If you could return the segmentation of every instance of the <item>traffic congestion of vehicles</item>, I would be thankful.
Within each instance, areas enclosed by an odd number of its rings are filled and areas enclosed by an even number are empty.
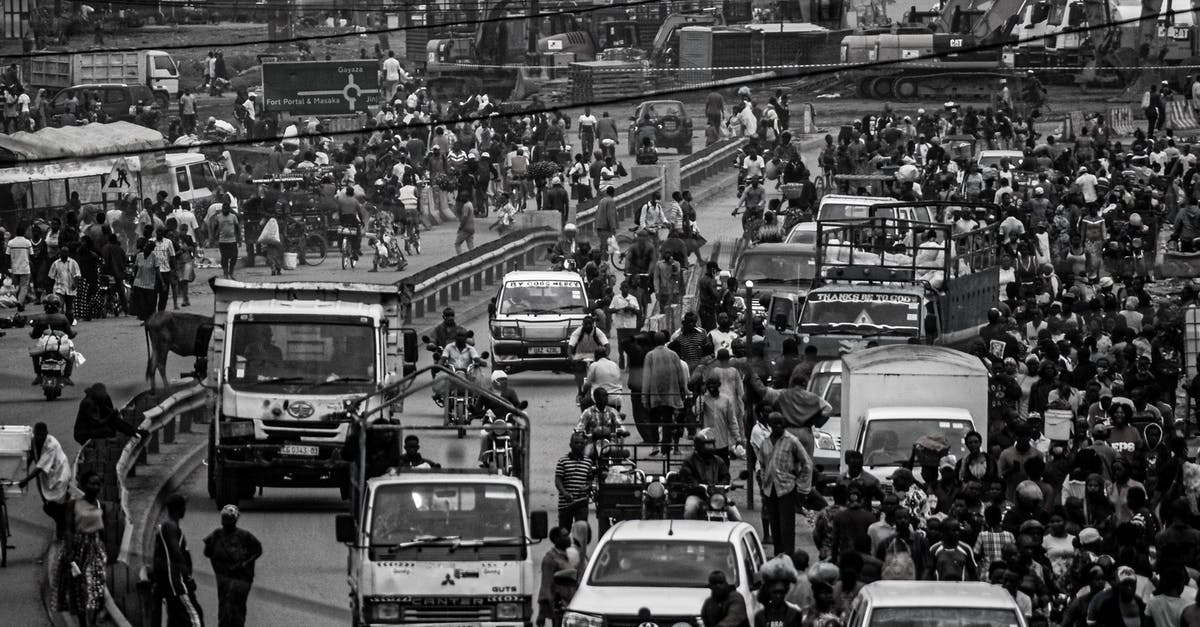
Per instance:
[[[0,146],[0,298],[0,408],[0,607],[19,624],[39,624],[46,607],[83,625],[120,624],[198,624],[200,606],[221,625],[480,627],[1081,627],[1176,627],[1200,622],[1196,440],[1200,327],[1200,176],[1189,122],[1200,87],[1186,75],[1200,37],[1177,1],[959,0],[907,9],[821,0],[762,5],[744,0],[486,2],[476,7],[272,3],[232,12],[268,18],[270,47],[248,42],[191,53],[190,24],[154,29],[154,48],[104,52],[105,30],[49,55],[41,24],[86,24],[93,7],[37,8],[0,22],[12,44],[32,35],[2,79],[8,89]],[[167,378],[167,353],[196,358],[195,372]],[[187,0],[178,12],[215,15],[216,4]],[[246,38],[258,28],[209,27],[210,34]],[[1062,82],[1103,90],[1075,101]],[[144,335],[150,391],[136,357]]]

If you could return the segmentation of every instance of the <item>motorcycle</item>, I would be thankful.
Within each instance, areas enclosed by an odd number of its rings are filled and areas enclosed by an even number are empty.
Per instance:
[[[704,511],[702,520],[725,522],[731,520],[731,509],[734,504],[728,494],[739,486],[733,483],[724,485],[713,485],[699,484],[697,487],[705,492],[706,496]]]
[[[42,391],[47,401],[52,401],[60,396],[66,380],[67,357],[52,352],[39,356],[37,373],[41,378],[41,385]]]
[[[484,450],[484,464],[492,471],[507,476],[513,476],[515,468],[513,455],[512,436],[513,417],[510,415],[503,418],[497,417],[485,425],[482,435],[487,438],[489,446]]]
[[[667,476],[648,476],[646,486],[640,492],[642,507],[641,520],[664,520],[668,518],[667,507],[669,491],[667,486],[673,473],[669,472]]]

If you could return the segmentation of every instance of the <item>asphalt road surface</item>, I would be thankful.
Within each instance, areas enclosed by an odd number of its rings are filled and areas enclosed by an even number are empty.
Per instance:
[[[276,488],[245,504],[244,526],[258,535],[266,547],[251,600],[249,625],[299,627],[343,622],[348,616],[345,549],[334,541],[333,517],[345,507],[334,490]],[[76,388],[67,388],[61,399],[47,403],[30,383],[33,377],[27,351],[30,341],[27,334],[13,329],[0,342],[0,423],[29,425],[44,420],[72,458],[80,448],[70,437],[77,407],[86,385],[102,380],[118,405],[144,389],[145,339],[138,321],[126,317],[81,323],[76,346],[88,359],[75,373]],[[565,451],[569,434],[578,417],[570,375],[527,373],[510,378],[523,399],[528,399],[534,424],[532,508],[548,510],[554,520],[553,464]],[[53,529],[35,492],[8,502],[13,536],[8,568],[0,570],[0,604],[6,617],[19,617],[20,625],[46,625],[39,591],[40,559]],[[190,511],[184,526],[196,557],[202,604],[215,620],[215,586],[207,563],[200,555],[202,538],[219,524],[215,509],[205,493],[203,467],[189,482]],[[341,270],[336,251],[319,267],[301,269],[272,278],[262,266],[239,271],[239,279],[260,281],[329,280],[389,281],[391,273],[366,274],[370,262],[361,262],[357,270]],[[728,214],[736,202],[732,185],[698,208],[700,227],[712,239],[740,235],[740,224]],[[410,272],[445,259],[441,252],[452,250],[454,224],[443,224],[424,234],[424,255],[410,257]],[[436,460],[474,459],[479,447],[474,432],[465,440],[426,443],[425,455]],[[217,271],[205,270],[193,286],[191,312],[210,313],[213,299],[204,282]],[[410,414],[414,419],[441,420],[426,390],[409,399]],[[173,356],[167,370],[173,377],[191,367],[190,360]],[[488,335],[481,319],[469,322],[480,338]],[[496,236],[484,227],[477,230],[477,241]],[[805,154],[805,162],[814,164],[815,154]],[[539,561],[545,545],[535,552]],[[757,513],[747,517],[757,524]]]

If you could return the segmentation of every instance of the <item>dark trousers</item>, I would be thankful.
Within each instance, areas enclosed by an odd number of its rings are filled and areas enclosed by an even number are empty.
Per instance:
[[[173,272],[160,272],[156,289],[157,299],[157,311],[165,311],[170,294],[171,288],[173,281]]]
[[[771,496],[764,490],[763,502],[765,517],[770,526],[770,532],[773,539],[775,554],[793,555],[795,547],[795,534],[797,495],[794,490],[790,492]]]
[[[1148,107],[1144,110],[1147,118],[1147,135],[1152,135],[1158,126],[1159,116],[1157,109],[1153,107]]]
[[[559,514],[558,526],[565,529],[569,530],[575,521],[588,521],[589,512],[587,499],[563,508],[561,506],[558,510]]]
[[[43,501],[43,512],[55,522],[56,539],[62,540],[64,536],[66,519],[66,504],[61,502],[49,501]]]
[[[630,400],[631,414],[636,430],[644,443],[657,443],[658,433],[657,429],[653,429],[647,424],[650,420],[649,415],[649,409],[643,404],[642,397],[640,390],[630,389]]]
[[[661,443],[660,451],[667,453],[677,443],[679,436],[679,431],[675,425],[676,421],[676,409],[670,406],[659,406],[650,408],[650,429],[653,434],[653,439],[650,443]],[[658,435],[661,430],[661,439]]]
[[[225,278],[232,278],[238,255],[238,247],[236,243],[231,242],[229,243],[219,243],[218,246],[220,254],[222,271]]]
[[[229,577],[217,576],[218,618],[218,627],[244,627],[246,622],[247,608],[247,602],[252,583],[244,580]]]
[[[717,313],[716,309],[702,308],[698,310],[698,315],[701,327],[707,332],[716,328],[716,321]]]
[[[75,320],[75,295],[59,294],[58,295],[63,302],[63,312],[67,319],[73,321]]]

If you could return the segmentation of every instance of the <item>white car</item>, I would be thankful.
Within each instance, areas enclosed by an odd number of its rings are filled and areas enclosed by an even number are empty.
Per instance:
[[[723,571],[737,594],[744,596],[749,617],[753,617],[760,606],[755,593],[758,586],[757,572],[766,558],[755,529],[746,522],[716,522],[685,520],[628,520],[613,526],[600,540],[579,583],[578,588],[563,617],[563,627],[636,627],[642,622],[638,617],[639,610],[646,608],[659,627],[701,627],[700,612],[705,599],[711,595],[707,585],[709,574],[715,570]]]
[[[1026,627],[1026,621],[1014,598],[1000,586],[977,582],[890,581],[878,581],[863,587],[851,603],[845,622],[846,627],[894,627],[898,625],[984,625],[1016,627]]]

